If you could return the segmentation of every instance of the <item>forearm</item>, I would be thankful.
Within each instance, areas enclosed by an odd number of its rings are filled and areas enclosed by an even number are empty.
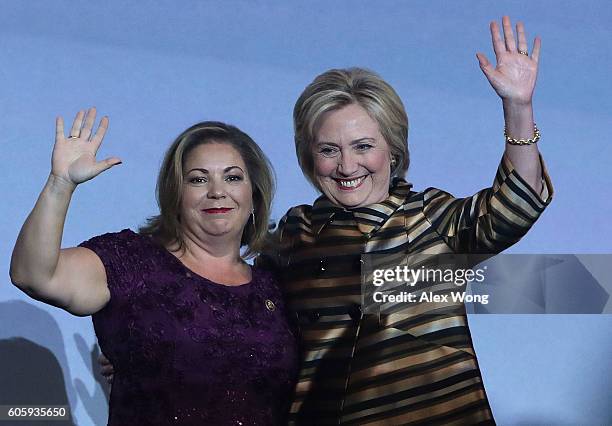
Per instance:
[[[60,252],[63,229],[68,208],[75,186],[72,184],[54,176],[50,175],[32,211],[23,225],[14,248],[11,261],[10,275],[13,283],[28,293],[40,293],[50,281],[57,267]]]
[[[518,174],[528,183],[535,192],[539,194],[542,189],[542,173],[537,144],[523,145],[514,145],[506,143],[505,151],[506,155],[513,165]],[[530,139],[534,137],[534,126],[533,111],[531,103],[518,105],[507,102],[503,103],[505,123],[508,135],[516,139]]]

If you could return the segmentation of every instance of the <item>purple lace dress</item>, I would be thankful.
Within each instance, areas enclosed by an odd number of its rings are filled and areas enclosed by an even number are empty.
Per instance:
[[[125,229],[121,232],[98,236],[80,245],[97,253],[105,266],[111,298],[109,303],[93,317],[94,327],[102,350],[115,367],[115,373],[110,399],[109,425],[193,424],[198,425],[270,425],[283,423],[293,391],[298,365],[297,342],[287,320],[285,308],[276,280],[270,272],[254,267],[252,282],[238,286],[226,286],[214,283],[190,271],[174,256],[149,238]]]

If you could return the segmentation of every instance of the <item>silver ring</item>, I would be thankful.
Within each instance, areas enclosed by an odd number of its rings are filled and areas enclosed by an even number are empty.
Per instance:
[[[81,136],[75,136],[71,135],[67,138],[70,139],[77,139]]]
[[[519,50],[518,51],[519,53],[526,56],[529,56],[529,53],[527,51]]]

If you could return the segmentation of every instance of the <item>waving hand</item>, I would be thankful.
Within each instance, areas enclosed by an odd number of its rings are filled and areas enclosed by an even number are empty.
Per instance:
[[[96,113],[96,109],[92,108],[87,111],[79,111],[73,123],[68,138],[64,132],[64,122],[61,116],[56,119],[56,136],[52,159],[52,175],[76,186],[81,183],[91,179],[113,166],[122,163],[118,157],[111,157],[101,161],[96,161],[96,154],[101,144],[108,127],[108,118],[103,116],[96,131],[92,136]]]
[[[504,37],[502,41],[497,21],[491,22],[490,28],[497,65],[493,66],[484,53],[476,53],[482,70],[492,87],[504,102],[510,102],[514,104],[530,104],[534,90],[536,81],[541,42],[539,37],[535,38],[531,55],[529,55],[524,26],[521,22],[517,22],[516,29],[518,36],[518,46],[515,38],[509,16],[503,16],[502,21]]]

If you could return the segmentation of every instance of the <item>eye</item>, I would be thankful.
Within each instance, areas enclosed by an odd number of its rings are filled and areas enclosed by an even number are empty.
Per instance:
[[[194,176],[196,177],[192,177],[187,181],[192,184],[202,184],[207,182],[208,181],[206,177],[200,176]]]
[[[339,152],[338,148],[329,146],[324,146],[318,149],[320,150],[317,152],[325,157],[332,157],[337,156]]]
[[[243,180],[244,179],[242,176],[238,175],[229,175],[224,179],[228,182],[239,182]]]
[[[355,147],[354,147],[356,151],[361,152],[367,151],[372,148],[373,148],[373,145],[368,143],[362,143],[355,145]]]

